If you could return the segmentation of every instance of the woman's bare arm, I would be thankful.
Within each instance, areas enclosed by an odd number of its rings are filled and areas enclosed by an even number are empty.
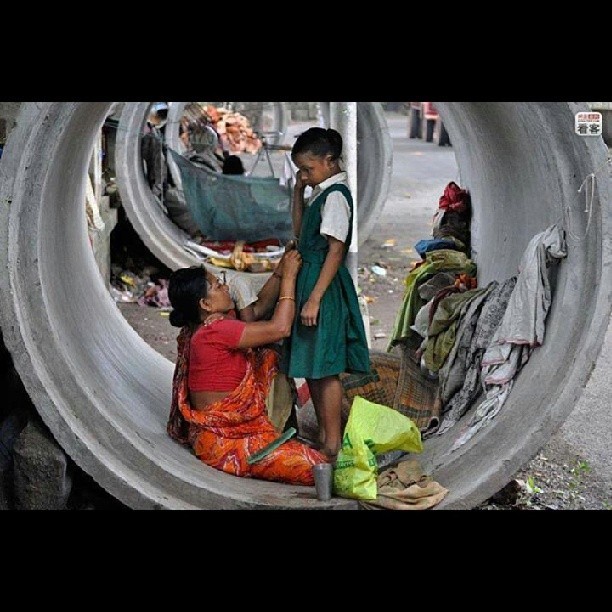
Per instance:
[[[295,313],[295,289],[297,274],[301,265],[301,257],[295,249],[286,253],[283,258],[282,277],[280,281],[280,289],[277,304],[272,317],[269,321],[257,321],[247,322],[238,345],[239,348],[252,348],[276,342],[290,335]]]

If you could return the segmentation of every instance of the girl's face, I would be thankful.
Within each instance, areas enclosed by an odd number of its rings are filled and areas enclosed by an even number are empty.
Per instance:
[[[329,155],[322,157],[315,156],[309,153],[302,153],[296,155],[293,161],[298,168],[303,183],[308,186],[314,187],[338,172],[338,167],[336,162],[332,162]]]

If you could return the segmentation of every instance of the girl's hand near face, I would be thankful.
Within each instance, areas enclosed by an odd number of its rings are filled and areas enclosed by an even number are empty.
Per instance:
[[[302,173],[299,169],[296,173],[294,190],[298,192],[302,192],[306,189],[306,184],[303,180],[302,175]]]

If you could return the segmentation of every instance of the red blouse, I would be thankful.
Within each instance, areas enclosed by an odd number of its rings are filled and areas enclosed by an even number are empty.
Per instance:
[[[235,389],[243,379],[246,373],[247,361],[244,351],[237,347],[246,324],[240,320],[232,319],[220,319],[208,325],[199,327],[191,338],[190,347],[188,382],[189,390],[193,392],[204,391],[227,391]]]

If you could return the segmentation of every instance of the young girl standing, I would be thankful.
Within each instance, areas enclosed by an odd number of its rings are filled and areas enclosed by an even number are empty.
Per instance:
[[[313,127],[300,134],[292,148],[291,157],[298,169],[293,197],[292,218],[295,235],[299,237],[298,249],[302,257],[302,267],[298,275],[296,288],[297,312],[290,337],[285,339],[280,367],[288,376],[306,379],[319,426],[319,442],[322,452],[333,462],[342,444],[341,413],[343,390],[339,373],[369,373],[370,361],[365,330],[354,284],[345,262],[352,235],[353,201],[347,182],[347,173],[341,169],[342,137],[336,130]],[[314,188],[307,202],[303,194],[307,186]]]

